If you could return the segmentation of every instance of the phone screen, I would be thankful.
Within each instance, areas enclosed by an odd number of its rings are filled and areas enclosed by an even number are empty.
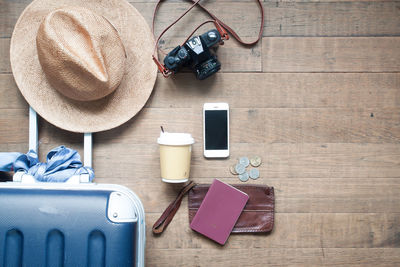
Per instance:
[[[228,150],[228,135],[227,110],[205,110],[205,146],[206,150]]]

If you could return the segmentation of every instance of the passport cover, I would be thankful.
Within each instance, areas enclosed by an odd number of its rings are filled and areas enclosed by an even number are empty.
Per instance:
[[[242,233],[246,234],[251,233],[261,233],[266,234],[272,231],[274,226],[274,209],[275,203],[274,192],[274,188],[266,185],[238,184],[233,184],[232,186],[241,191],[247,194],[249,198],[244,208],[231,233],[231,234],[235,233],[238,234]],[[197,184],[188,192],[188,206],[189,224],[190,224],[198,210],[211,184]]]
[[[190,225],[190,228],[204,235],[222,245],[224,245],[228,238],[235,224],[243,210],[249,198],[248,195],[237,189],[216,179],[215,179],[210,187]]]

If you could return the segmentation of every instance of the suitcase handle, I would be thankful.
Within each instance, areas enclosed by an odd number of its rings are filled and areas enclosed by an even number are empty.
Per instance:
[[[29,149],[38,152],[38,123],[37,114],[35,110],[31,107],[29,107]],[[91,167],[92,167],[92,133],[84,133],[84,166]]]
[[[32,150],[38,153],[38,120],[36,111],[31,107],[29,107],[29,150]],[[84,160],[83,164],[87,167],[92,167],[92,133],[84,133]],[[25,173],[26,172],[19,171],[14,174],[13,179],[14,182],[29,183],[36,183],[36,181],[32,176]],[[67,180],[66,183],[73,184],[86,183],[90,183],[89,174],[83,174],[79,175],[76,175]]]

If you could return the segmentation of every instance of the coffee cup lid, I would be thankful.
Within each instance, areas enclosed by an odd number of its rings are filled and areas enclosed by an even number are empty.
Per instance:
[[[158,144],[167,145],[189,145],[194,144],[194,140],[191,134],[185,133],[177,133],[161,132],[160,135],[161,136],[157,139],[158,143]]]

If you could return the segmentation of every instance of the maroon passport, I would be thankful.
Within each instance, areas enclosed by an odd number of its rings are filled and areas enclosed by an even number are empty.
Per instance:
[[[215,178],[198,210],[190,225],[190,228],[204,235],[222,245],[224,245],[249,198],[249,196],[241,191],[231,186],[216,179]]]

